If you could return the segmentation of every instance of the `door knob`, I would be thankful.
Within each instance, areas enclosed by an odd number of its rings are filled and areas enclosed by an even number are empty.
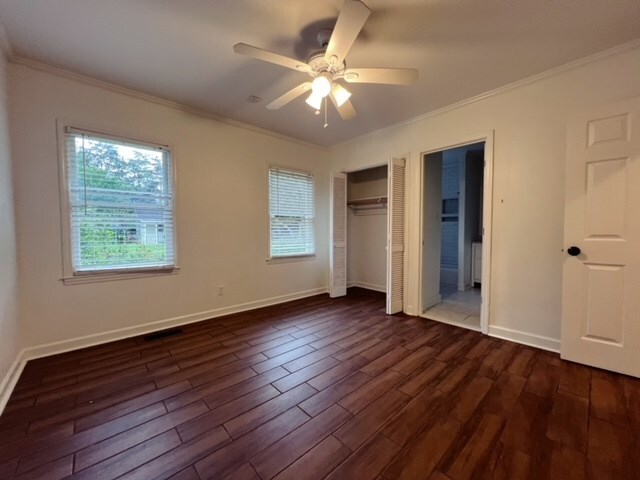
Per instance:
[[[567,253],[571,256],[577,256],[581,253],[581,249],[579,247],[575,246],[572,246],[567,249]]]

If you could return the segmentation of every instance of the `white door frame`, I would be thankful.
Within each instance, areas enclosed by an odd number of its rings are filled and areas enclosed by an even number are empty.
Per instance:
[[[494,151],[494,130],[482,133],[452,138],[450,142],[443,142],[436,146],[430,146],[421,151],[419,159],[420,188],[419,221],[419,232],[420,237],[419,260],[420,270],[418,286],[419,296],[418,302],[419,306],[418,315],[421,316],[424,312],[422,295],[423,275],[422,263],[423,259],[423,248],[424,236],[423,232],[424,216],[423,206],[424,196],[424,163],[426,155],[437,152],[482,142],[485,142],[484,155],[485,163],[483,181],[483,215],[482,222],[483,226],[481,291],[482,299],[480,318],[480,325],[482,334],[488,334],[489,325],[491,277],[491,261],[493,202],[493,173]]]

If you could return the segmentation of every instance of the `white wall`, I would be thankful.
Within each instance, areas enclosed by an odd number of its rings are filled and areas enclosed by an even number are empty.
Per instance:
[[[500,92],[423,118],[413,122],[378,131],[339,146],[332,150],[334,170],[351,170],[382,162],[391,157],[409,153],[408,174],[408,279],[405,310],[415,315],[419,309],[420,175],[421,153],[451,146],[463,140],[470,141],[490,131],[495,131],[494,156],[493,226],[490,314],[491,330],[495,333],[516,336],[511,330],[526,334],[518,338],[558,348],[560,333],[561,273],[564,257],[563,252],[564,170],[566,125],[569,115],[582,109],[640,95],[640,51],[636,48],[593,60]]]
[[[349,285],[355,285],[380,291],[386,291],[386,250],[387,220],[386,209],[375,214],[361,214],[357,215],[349,209],[348,220],[347,280]]]
[[[388,167],[385,165],[348,173],[347,195],[348,200],[382,196],[386,196],[388,187],[387,172]]]
[[[3,379],[9,381],[8,375],[11,366],[16,359],[21,346],[20,330],[18,321],[17,290],[18,275],[14,217],[14,208],[8,122],[6,75],[7,64],[4,51],[0,48],[0,273],[0,396],[3,392]],[[2,397],[0,397],[0,413],[2,410]]]
[[[207,118],[162,104],[18,64],[10,64],[9,69],[11,100],[11,135],[14,151],[17,232],[18,236],[20,282],[19,303],[28,345],[33,346],[183,316],[189,316],[247,303],[327,288],[327,253],[329,156],[326,151]],[[177,170],[178,260],[181,270],[173,275],[66,286],[60,281],[62,273],[56,123],[59,118],[76,125],[172,145]],[[310,260],[273,264],[266,263],[268,243],[267,171],[269,164],[313,171],[317,184],[317,256]],[[217,285],[225,285],[225,296],[216,296]]]

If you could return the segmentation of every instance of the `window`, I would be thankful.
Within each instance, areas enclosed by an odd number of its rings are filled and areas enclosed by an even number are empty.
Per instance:
[[[70,261],[73,275],[157,269],[172,269],[175,265],[173,199],[173,180],[170,151],[167,147],[135,142],[67,127],[65,131],[66,145],[66,184],[68,193]]]
[[[314,227],[315,205],[314,180],[311,174],[291,171],[271,167],[269,171],[270,236],[270,258],[313,255],[315,251],[315,240]]]

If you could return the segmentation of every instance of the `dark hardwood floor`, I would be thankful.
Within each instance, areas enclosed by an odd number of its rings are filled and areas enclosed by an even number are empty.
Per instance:
[[[379,294],[353,288],[346,298],[331,300],[325,295],[181,327],[182,334],[153,340],[134,338],[29,362],[0,420],[0,479],[66,478],[99,479],[273,479],[281,480],[344,479],[420,479],[439,480],[488,479],[638,479],[640,470],[640,380],[561,361],[558,355],[427,320],[383,314],[384,298]]]

